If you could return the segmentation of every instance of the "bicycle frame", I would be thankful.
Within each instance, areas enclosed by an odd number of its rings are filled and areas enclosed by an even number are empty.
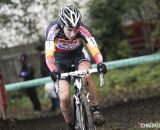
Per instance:
[[[66,73],[62,73],[61,76],[71,76],[73,78],[74,88],[75,92],[74,90],[74,110],[75,124],[76,130],[96,130],[96,127],[94,125],[89,103],[90,101],[89,97],[89,93],[87,92],[85,88],[86,88],[86,83],[85,85],[82,81],[82,78],[86,76],[87,74],[96,73],[97,71],[97,69],[90,69],[86,70],[76,71]],[[101,87],[104,83],[103,74],[100,74],[100,85]]]
[[[76,130],[78,129],[79,130],[95,130],[95,128],[93,122],[92,116],[90,110],[89,102],[90,102],[89,98],[89,94],[86,90],[86,84],[83,83],[81,77],[74,77],[74,103],[73,101],[74,105],[74,116],[75,126]]]

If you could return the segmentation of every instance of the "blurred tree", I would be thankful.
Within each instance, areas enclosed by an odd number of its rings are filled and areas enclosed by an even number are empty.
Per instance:
[[[101,0],[99,1],[95,0],[91,0],[90,4],[89,4],[90,22],[91,20],[90,25],[92,28],[92,30],[99,44],[101,44],[101,48],[102,48],[109,51],[108,55],[112,55],[112,59],[116,59],[121,57],[115,53],[118,47],[118,45],[120,42],[124,37],[123,29],[122,24],[122,16],[125,12],[125,1],[123,0],[118,1],[116,0]]]
[[[126,1],[126,8],[128,9],[124,17],[126,22],[128,20],[133,22],[140,21],[144,21],[142,22],[147,23],[142,27],[143,35],[144,36],[146,49],[148,53],[153,53],[154,51],[153,44],[155,44],[151,41],[153,41],[152,37],[153,39],[152,31],[152,27],[147,24],[150,23],[148,24],[154,23],[152,24],[157,25],[157,19],[158,21],[160,11],[159,2],[158,0],[136,0],[132,1]],[[155,32],[154,35],[155,37]]]
[[[2,28],[4,24],[4,23],[8,23],[10,20],[10,18],[3,14],[0,14],[0,28]],[[0,0],[0,10],[2,10],[2,6],[5,4],[9,4],[12,3],[11,0]],[[7,44],[3,42],[2,37],[4,36],[0,35],[0,41],[1,39],[0,48],[6,48],[7,46]]]
[[[10,3],[12,3],[11,0],[0,0],[0,4],[4,4],[5,2],[5,4]]]
[[[123,29],[124,25],[138,21],[142,21],[149,22],[154,20],[158,18],[158,14],[159,10],[157,5],[158,5],[155,1],[160,2],[157,0],[150,1],[148,0],[136,0],[132,1],[124,0],[116,1],[118,0],[101,0],[99,1],[95,0],[91,0],[89,4],[90,24],[95,35],[97,40],[98,40],[101,45],[101,48],[106,48],[106,50],[109,50],[109,56],[111,53],[111,58],[114,59],[121,58],[125,57],[119,51],[117,54],[117,49],[119,48],[123,49],[121,51],[125,53],[125,47],[124,49],[120,47],[122,42],[125,38],[124,32]],[[151,30],[148,26],[144,26],[143,31],[146,42],[146,46],[149,52],[153,51],[152,50],[151,43],[152,42],[151,37]],[[129,49],[131,48],[128,45]]]
[[[44,43],[45,31],[47,26],[57,18],[59,13],[58,13],[61,7],[62,6],[68,2],[70,1],[68,0],[61,1],[55,0],[49,0],[45,1],[39,0],[34,1],[30,0],[0,0],[0,34],[1,32],[0,39],[0,48],[10,47],[12,46],[24,44],[35,43]],[[84,2],[80,2],[77,0],[72,0],[69,2],[74,2],[76,3],[78,7],[83,8],[80,6],[82,6]]]
[[[155,1],[157,0],[140,0],[128,1],[126,0],[126,5],[125,3],[127,10],[126,15],[125,15],[127,19],[126,20],[128,20],[128,19],[134,21],[134,22],[139,21],[151,21],[157,18],[158,15],[157,15],[159,11],[158,7]]]
[[[1,41],[0,45],[0,49],[9,46],[13,46],[23,44],[35,43],[40,42],[44,42],[45,31],[46,27],[49,23],[51,20],[55,19],[55,11],[59,8],[54,4],[58,4],[58,0],[54,0],[42,1],[38,0],[34,1],[30,0],[13,0],[10,2],[9,0],[7,1],[0,1],[0,14],[1,12],[0,19],[0,29],[2,33],[3,31],[3,35],[0,36]]]
[[[156,24],[155,30],[152,34],[153,48],[155,52],[158,50],[159,50],[159,48],[157,44],[159,41],[160,43],[160,1],[158,0],[154,0],[157,6],[157,13],[158,17],[157,15],[157,20],[154,21],[155,26]]]

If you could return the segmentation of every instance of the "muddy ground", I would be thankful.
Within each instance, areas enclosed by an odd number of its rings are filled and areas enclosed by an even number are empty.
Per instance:
[[[116,102],[111,104],[106,102],[105,100],[101,100],[101,104],[103,104],[101,107],[106,119],[106,122],[104,126],[98,129],[99,130],[126,130],[130,129],[130,130],[134,129],[138,130],[143,129],[140,127],[143,127],[143,123],[156,123],[160,125],[160,96],[156,96],[148,98],[138,99],[121,100],[120,102]],[[10,111],[8,113],[8,118],[4,121],[0,120],[0,130],[66,130],[66,126],[65,126],[63,118],[61,114],[55,113],[50,114],[45,111],[41,113],[41,115],[36,116],[33,114],[34,116],[28,119],[17,119],[18,115],[22,114],[22,111],[26,114],[31,114],[29,110],[19,110],[18,109]],[[154,130],[158,130],[158,128],[151,128]],[[147,127],[146,130],[148,130]]]

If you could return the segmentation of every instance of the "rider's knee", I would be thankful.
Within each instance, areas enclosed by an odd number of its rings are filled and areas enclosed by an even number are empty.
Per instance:
[[[82,61],[79,65],[78,70],[90,69],[92,66],[90,62],[86,61]]]
[[[86,82],[91,82],[92,81],[92,77],[91,74],[89,74],[85,76],[84,80],[88,81]]]
[[[68,97],[63,97],[60,99],[60,103],[62,107],[67,107],[70,103],[70,101]]]

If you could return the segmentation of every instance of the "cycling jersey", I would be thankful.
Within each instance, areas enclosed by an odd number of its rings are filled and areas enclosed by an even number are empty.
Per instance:
[[[82,44],[84,43],[86,47],[87,47],[94,59],[97,64],[103,62],[103,59],[101,54],[97,46],[97,44],[96,42],[85,26],[83,25],[80,26],[77,34],[74,39],[71,40],[66,37],[61,26],[62,25],[60,21],[60,20],[57,21],[49,25],[46,32],[45,52],[46,60],[47,65],[51,72],[56,70],[55,66],[53,64],[53,60],[55,60],[54,55],[55,52],[66,53],[68,53],[73,51],[77,49],[81,46],[85,46]]]

